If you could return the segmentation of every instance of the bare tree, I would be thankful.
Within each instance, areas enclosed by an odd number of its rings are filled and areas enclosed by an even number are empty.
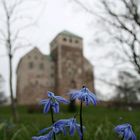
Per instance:
[[[34,21],[31,16],[30,18],[26,12],[32,8],[27,7],[30,5],[30,7],[33,3],[38,2],[35,0],[10,0],[12,1],[6,0],[0,0],[0,14],[2,14],[0,19],[2,26],[1,24],[0,31],[0,43],[2,47],[2,45],[6,48],[8,56],[9,62],[9,85],[10,89],[11,105],[12,112],[13,118],[15,122],[18,120],[16,108],[16,104],[13,92],[13,81],[12,83],[13,77],[13,69],[12,65],[13,61],[13,57],[15,53],[15,51],[19,48],[32,46],[32,45],[25,37],[22,33],[25,29],[34,25],[35,25],[35,21]],[[25,15],[23,14],[26,13]],[[38,4],[37,6],[39,6]],[[32,1],[32,4],[31,3]]]
[[[118,77],[119,81],[119,85],[116,88],[117,95],[115,96],[117,97],[113,98],[119,101],[123,101],[127,103],[133,102],[132,103],[138,102],[138,96],[140,92],[140,88],[139,86],[140,80],[136,77],[130,73],[129,73],[125,71],[120,71]]]
[[[93,9],[97,9],[96,5],[91,3],[96,1],[92,1],[88,0],[86,1],[78,0],[72,0],[75,2],[87,12],[91,15],[94,15],[94,21],[96,16],[102,24],[103,28],[104,26],[104,31],[100,31],[103,32],[105,31],[110,37],[112,42],[114,43],[113,45],[118,48],[118,51],[120,48],[119,56],[122,60],[122,62],[126,61],[134,67],[136,73],[137,72],[140,76],[140,1],[138,0],[119,0],[115,1],[111,0],[99,0],[98,2],[99,7],[97,11],[97,12]],[[103,35],[102,38],[99,39],[101,40],[104,38]],[[120,54],[121,51],[121,56]]]

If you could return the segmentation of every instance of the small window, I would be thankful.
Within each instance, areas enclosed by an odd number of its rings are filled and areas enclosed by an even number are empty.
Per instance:
[[[67,39],[65,38],[63,38],[63,41],[67,41]]]
[[[75,43],[78,44],[80,42],[77,40],[75,40]]]
[[[39,67],[42,71],[44,68],[44,64],[42,63],[40,63]]]
[[[34,66],[33,62],[29,62],[29,67],[31,70]]]

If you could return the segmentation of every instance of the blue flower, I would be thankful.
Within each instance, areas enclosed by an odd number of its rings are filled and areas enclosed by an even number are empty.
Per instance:
[[[66,126],[66,121],[64,120],[60,120],[54,123],[54,124],[47,128],[45,128],[39,131],[39,134],[42,134],[50,130],[51,131],[56,134],[60,133],[64,133],[62,134],[66,135],[65,124]]]
[[[47,132],[48,132],[48,134],[41,136],[36,137],[38,136],[36,136],[32,137],[32,140],[52,140],[52,139],[54,135],[54,134],[63,133],[64,133],[65,136],[66,132],[66,131],[64,127],[65,123],[64,122],[60,120],[60,121],[55,122],[54,124],[47,128],[45,128],[39,131],[39,134],[43,134]]]
[[[122,136],[124,139],[125,140],[136,140],[136,137],[132,129],[132,127],[129,123],[125,123],[127,124],[118,125],[114,128],[115,132]]]
[[[78,133],[81,139],[82,134],[80,128],[80,124],[77,123],[75,118],[71,118],[69,119],[62,119],[54,123],[54,124],[47,128],[45,128],[39,131],[39,134],[43,134],[47,132],[48,132],[48,134],[41,136],[37,136],[39,137],[35,136],[31,138],[34,140],[50,140],[52,139],[54,134],[64,133],[62,134],[66,135],[66,131],[68,127],[70,136],[73,136],[76,130],[77,130]]]
[[[78,133],[80,137],[81,140],[82,136],[82,132],[81,134],[80,123],[79,125],[76,121],[76,118],[70,118],[72,119],[68,119],[66,126],[69,127],[69,132],[70,136],[73,136],[76,130],[77,130]],[[85,127],[82,128],[85,129]]]
[[[84,87],[80,90],[74,90],[70,92],[70,96],[71,100],[79,99],[81,101],[85,102],[86,105],[89,105],[90,103],[94,103],[92,104],[95,105],[97,104],[97,99],[95,95],[95,94],[92,93],[87,87],[83,86]]]
[[[44,113],[47,113],[50,109],[51,106],[53,110],[56,114],[57,113],[59,112],[59,102],[66,104],[67,104],[70,102],[64,98],[59,96],[55,96],[54,93],[50,92],[48,92],[48,99],[41,100],[41,102],[40,103],[44,105]]]

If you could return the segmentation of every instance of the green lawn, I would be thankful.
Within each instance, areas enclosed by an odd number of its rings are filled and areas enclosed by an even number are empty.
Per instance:
[[[132,124],[134,129],[134,131],[137,136],[137,140],[140,140],[140,111],[138,110],[127,111],[125,110],[116,109],[101,107],[96,106],[98,107],[88,106],[90,107],[84,107],[83,114],[84,121],[83,119],[83,121],[86,128],[85,134],[84,136],[85,140],[120,140],[114,132],[113,129],[115,125],[124,123],[128,122]],[[37,134],[39,130],[49,126],[51,123],[50,114],[45,115],[42,113],[37,113],[35,112],[31,114],[27,113],[27,108],[25,107],[19,107],[18,110],[20,121],[18,124],[12,124],[11,122],[10,107],[0,107],[0,140],[31,140],[31,137],[37,135]],[[72,117],[75,113],[70,113],[67,111],[67,107],[62,107],[63,109],[60,108],[60,114],[56,114],[55,117],[56,120],[64,118],[68,118]],[[57,136],[57,140],[69,140],[73,139],[74,140],[78,140],[79,138],[76,133],[73,137],[70,137],[67,133],[67,136],[63,136],[61,135]]]

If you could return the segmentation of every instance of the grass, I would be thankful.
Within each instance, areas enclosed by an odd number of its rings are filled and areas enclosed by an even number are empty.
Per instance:
[[[96,107],[91,106],[87,107],[84,107],[83,114],[84,121],[83,119],[83,121],[86,128],[85,134],[84,136],[85,140],[118,140],[118,136],[115,134],[113,130],[114,126],[120,124],[128,122],[132,124],[133,128],[138,140],[140,139],[140,111],[138,110],[127,111],[127,110],[109,108],[101,107]],[[8,106],[6,107],[0,107],[0,140],[31,140],[31,137],[37,135],[39,130],[49,126],[51,123],[50,114],[45,114],[37,112],[31,113],[27,113],[27,107],[19,107],[18,110],[20,120],[18,124],[13,124],[11,120],[11,115],[10,107]],[[71,117],[75,114],[73,113],[68,112],[66,107],[62,106],[62,109],[60,110],[61,114],[55,114],[55,118],[56,120],[64,118],[69,118]],[[74,140],[78,140],[79,138],[77,134],[76,133],[73,137],[69,137],[69,135],[65,136],[61,135],[57,136],[57,140],[69,140],[73,139]]]

